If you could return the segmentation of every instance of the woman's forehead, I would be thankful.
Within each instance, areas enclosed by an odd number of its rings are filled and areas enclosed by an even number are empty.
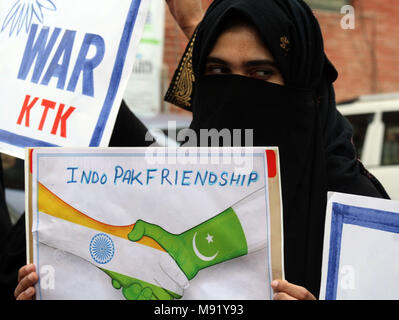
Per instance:
[[[238,25],[233,25],[223,30],[217,38],[213,47],[210,52],[209,56],[216,57],[225,60],[240,60],[244,59],[249,60],[263,60],[265,59],[274,61],[272,54],[263,41],[255,27],[248,24],[236,24]]]

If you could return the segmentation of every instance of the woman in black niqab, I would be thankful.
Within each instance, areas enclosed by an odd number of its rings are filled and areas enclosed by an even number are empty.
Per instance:
[[[195,32],[188,46],[166,96],[166,100],[194,113],[191,128],[198,133],[202,129],[254,129],[254,146],[278,146],[280,154],[284,219],[284,253],[285,277],[289,282],[305,287],[317,298],[320,288],[322,253],[327,192],[334,191],[368,196],[389,198],[384,189],[378,181],[368,173],[357,159],[355,149],[352,143],[352,127],[336,108],[333,84],[339,74],[325,55],[322,36],[319,25],[310,8],[301,0],[214,0]],[[237,19],[244,20],[255,28],[274,59],[276,64],[284,79],[284,86],[238,75],[204,75],[206,60],[220,34]]]

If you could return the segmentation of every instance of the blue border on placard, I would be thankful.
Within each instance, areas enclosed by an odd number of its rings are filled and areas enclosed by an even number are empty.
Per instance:
[[[100,145],[100,142],[104,132],[105,126],[112,108],[119,86],[128,50],[131,40],[134,28],[141,2],[141,0],[132,0],[129,10],[128,15],[122,35],[122,37],[119,46],[116,60],[112,74],[108,91],[97,124],[90,142],[90,147],[95,147]]]
[[[19,147],[23,148],[27,146],[38,147],[55,147],[56,145],[46,142],[16,134],[0,129],[0,141],[3,142]]]
[[[141,4],[141,0],[132,0],[128,13],[118,50],[108,90],[95,128],[89,144],[90,147],[95,147],[99,146],[104,132],[105,126],[110,114],[119,87],[123,69],[130,44],[139,9]],[[57,147],[58,145],[20,135],[4,130],[0,130],[0,141],[20,148],[29,147]]]
[[[328,267],[325,300],[335,300],[337,293],[338,277],[343,225],[345,224],[354,225],[377,230],[395,233],[399,233],[399,214],[394,212],[351,206],[333,202],[332,207],[330,241],[330,249],[328,261]]]
[[[36,153],[36,162],[38,165],[40,157],[107,157],[118,157],[122,156],[131,157],[142,157],[149,156],[145,153],[134,153],[136,154],[128,153],[87,153],[81,152],[83,153]],[[234,153],[230,153],[230,156],[245,156],[245,157],[249,156],[254,158],[261,157],[267,162],[266,152],[255,152],[248,154],[244,152],[239,154]],[[36,248],[36,266],[40,266],[39,257],[39,235],[37,231]],[[268,172],[264,163],[264,171],[265,187],[268,186]],[[40,283],[40,273],[38,273],[39,280],[38,281],[39,300],[42,300],[42,295]],[[209,152],[206,154],[186,155],[186,157],[197,156],[208,156],[216,155]],[[39,215],[37,211],[36,218],[36,230],[39,230]],[[38,181],[39,175],[39,168],[40,167],[36,166],[36,182]],[[163,154],[159,154],[155,153],[151,156],[165,156],[165,154],[168,154],[167,151]],[[266,227],[267,239],[270,237],[268,224]],[[226,156],[226,153],[219,153],[218,156]],[[266,199],[266,193],[265,195],[266,205],[266,210],[269,199]],[[269,283],[271,283],[271,269],[269,275]],[[36,202],[37,200],[37,194],[36,196]]]

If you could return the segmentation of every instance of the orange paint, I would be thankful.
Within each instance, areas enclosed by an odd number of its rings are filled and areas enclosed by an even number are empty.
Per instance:
[[[61,199],[40,183],[38,183],[38,210],[44,213],[79,225],[122,238],[128,240],[128,234],[132,231],[134,224],[123,226],[114,226],[100,222],[86,215],[68,204]],[[144,237],[136,243],[138,243],[163,251],[165,250],[154,240],[148,237]]]

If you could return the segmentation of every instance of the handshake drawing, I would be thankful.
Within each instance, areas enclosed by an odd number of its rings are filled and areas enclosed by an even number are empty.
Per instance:
[[[154,240],[165,250],[166,254],[157,254],[152,256],[151,261],[144,262],[138,255],[130,264],[132,268],[146,268],[146,281],[101,268],[112,280],[112,286],[116,289],[122,289],[123,296],[129,300],[167,300],[180,299],[189,285],[189,281],[197,275],[199,271],[216,264],[244,255],[248,253],[247,240],[239,219],[233,209],[229,208],[218,215],[180,234],[172,234],[161,227],[142,220],[138,220],[128,235],[128,239],[133,242],[139,241],[144,237],[148,237]],[[147,248],[152,251],[158,249]],[[136,260],[139,264],[134,266]]]

